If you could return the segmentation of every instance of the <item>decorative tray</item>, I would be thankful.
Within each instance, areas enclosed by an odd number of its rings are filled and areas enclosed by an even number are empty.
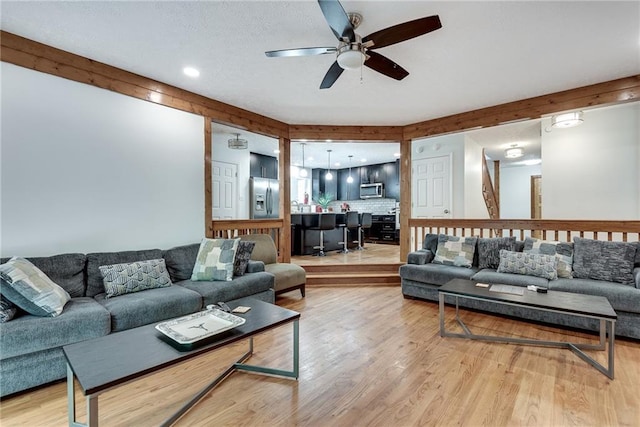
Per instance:
[[[160,323],[155,326],[156,329],[177,343],[183,345],[192,345],[202,340],[232,329],[245,323],[245,319],[215,308]]]

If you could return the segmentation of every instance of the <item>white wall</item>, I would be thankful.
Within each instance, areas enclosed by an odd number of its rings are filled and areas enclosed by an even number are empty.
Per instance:
[[[536,175],[541,175],[541,165],[537,165],[523,166],[500,167],[500,208],[501,218],[506,219],[526,219],[531,218],[531,176]]]
[[[465,135],[465,148],[464,152],[465,158],[464,181],[464,218],[481,219],[489,218],[489,214],[482,193],[482,147],[472,139]]]
[[[1,171],[1,234],[0,253],[4,256],[43,256],[66,252],[109,251],[150,248],[168,248],[175,245],[199,241],[204,234],[204,123],[201,117],[2,62],[0,67],[2,88]]]
[[[228,148],[228,140],[232,137],[228,134],[213,133],[212,138],[212,155],[213,159],[237,165],[238,181],[238,215],[235,219],[249,219],[250,215],[249,208],[249,189],[250,167],[250,149],[242,150]],[[244,131],[242,138],[247,138]]]
[[[565,129],[554,129],[549,132],[542,131],[542,200],[543,218],[552,219],[569,219],[622,220],[640,219],[640,104],[635,103],[584,112],[584,123],[577,127]],[[543,130],[550,127],[550,119],[544,119],[542,124]]]

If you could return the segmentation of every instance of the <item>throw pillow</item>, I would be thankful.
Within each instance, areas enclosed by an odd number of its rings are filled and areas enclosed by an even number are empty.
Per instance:
[[[500,263],[500,252],[502,249],[510,251],[514,251],[516,238],[514,237],[498,237],[494,238],[479,238],[477,246],[478,256],[478,268],[487,268],[496,269]]]
[[[233,277],[233,272],[235,253],[240,239],[210,239],[204,238],[201,243],[191,277],[191,281],[231,281]]]
[[[240,241],[238,244],[235,256],[233,274],[235,276],[241,276],[245,274],[252,253],[255,246],[255,242],[251,241]]]
[[[54,317],[61,314],[65,305],[70,299],[69,294],[61,287],[55,283],[40,270],[27,260],[19,257],[13,257],[7,263],[0,265],[0,294],[21,309],[35,316]]]
[[[438,243],[435,257],[432,263],[457,266],[469,268],[472,266],[477,241],[476,237],[463,237],[450,236],[441,234],[438,238]]]
[[[500,251],[500,262],[497,271],[499,273],[509,273],[534,276],[554,281],[557,277],[557,258],[553,255],[535,254],[524,252],[520,252],[508,251],[504,249]]]
[[[17,307],[9,301],[0,295],[0,323],[4,323],[9,321],[13,319],[17,312]]]
[[[436,253],[437,249],[439,235],[437,234],[427,233],[424,238],[423,243],[423,249],[429,250],[434,254]]]
[[[574,237],[574,262],[573,267],[574,273],[574,277],[615,282],[634,285],[633,270],[637,247],[636,243],[603,241]]]
[[[535,238],[527,237],[524,243],[524,252],[539,254],[554,255],[557,259],[557,269],[558,277],[565,278],[572,278],[573,252],[573,244],[568,242],[548,241],[540,240]]]
[[[157,288],[167,287],[171,286],[171,281],[167,271],[164,259],[151,260],[100,266],[99,269],[103,277],[106,298]]]

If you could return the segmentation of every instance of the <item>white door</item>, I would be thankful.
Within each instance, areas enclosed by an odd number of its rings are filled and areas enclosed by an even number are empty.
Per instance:
[[[412,216],[418,218],[451,218],[452,183],[451,170],[451,155],[450,155],[428,158],[414,161],[412,172],[413,187],[412,204]]]
[[[237,174],[237,164],[221,162],[213,160],[212,163],[212,213],[213,219],[238,219]]]

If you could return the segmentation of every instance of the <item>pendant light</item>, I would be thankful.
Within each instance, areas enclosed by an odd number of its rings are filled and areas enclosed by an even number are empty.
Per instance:
[[[327,150],[328,154],[328,165],[327,172],[325,175],[325,180],[329,181],[333,179],[333,176],[330,171],[330,154],[332,150],[330,149]]]
[[[300,169],[299,170],[298,176],[301,178],[306,178],[308,175],[308,173],[306,169],[305,168],[305,152],[304,148],[306,144],[305,143],[301,143],[302,151],[302,168]]]
[[[240,139],[240,135],[239,133],[235,133],[236,137],[228,140],[228,148],[233,149],[247,149],[248,147],[248,141],[244,139]]]
[[[353,155],[349,155],[349,175],[346,180],[348,184],[354,183],[353,182],[354,180],[351,174],[351,162]]]

